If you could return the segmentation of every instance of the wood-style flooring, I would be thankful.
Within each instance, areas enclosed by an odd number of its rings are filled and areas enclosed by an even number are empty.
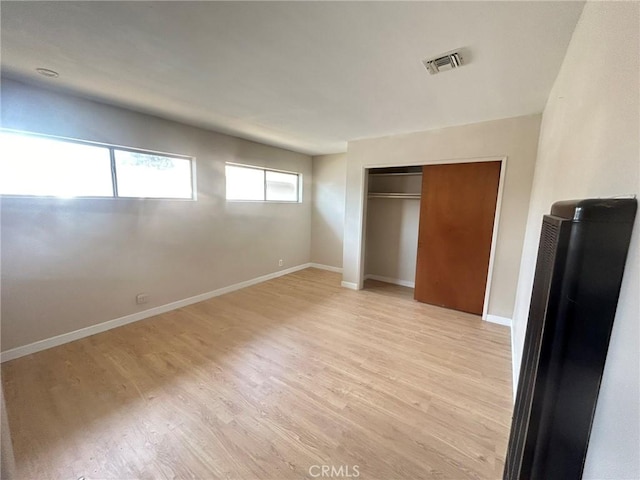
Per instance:
[[[481,321],[479,317],[414,302],[409,289],[372,281],[360,292],[340,288],[340,275],[315,269],[309,269],[2,364],[2,377],[19,479],[120,479],[209,478],[279,480],[317,478],[406,479],[501,479],[512,409],[509,328]]]

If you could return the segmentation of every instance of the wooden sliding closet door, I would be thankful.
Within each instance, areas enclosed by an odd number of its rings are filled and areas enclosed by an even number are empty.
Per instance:
[[[501,161],[423,166],[423,172],[415,292],[415,300],[427,303],[476,314],[482,314],[500,175]]]

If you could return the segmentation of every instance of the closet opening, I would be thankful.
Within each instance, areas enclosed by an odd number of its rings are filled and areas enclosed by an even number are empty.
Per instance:
[[[402,166],[404,167],[372,168],[368,170],[368,182],[366,217],[364,288],[369,289],[380,286],[378,282],[397,285],[413,289],[415,285],[418,233],[422,177],[422,166]]]
[[[421,302],[478,315],[486,319],[505,165],[505,158],[459,161],[436,164],[366,168],[363,245],[364,251],[363,288],[411,298]]]

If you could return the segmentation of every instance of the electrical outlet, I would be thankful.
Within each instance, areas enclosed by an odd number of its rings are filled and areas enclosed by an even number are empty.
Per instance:
[[[143,304],[148,303],[149,299],[149,294],[143,293],[141,293],[136,296],[136,304]]]
[[[282,267],[283,265],[283,259],[279,259],[278,264],[278,266]]]

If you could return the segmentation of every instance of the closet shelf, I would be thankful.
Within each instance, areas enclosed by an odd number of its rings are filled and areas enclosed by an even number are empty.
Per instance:
[[[370,192],[368,195],[369,198],[381,198],[404,199],[420,199],[421,195],[418,193],[411,193],[389,192],[390,193],[384,192]]]
[[[421,176],[422,172],[420,171],[418,172],[403,172],[381,173],[376,173],[372,172],[368,174],[371,176],[379,177],[384,176]]]

